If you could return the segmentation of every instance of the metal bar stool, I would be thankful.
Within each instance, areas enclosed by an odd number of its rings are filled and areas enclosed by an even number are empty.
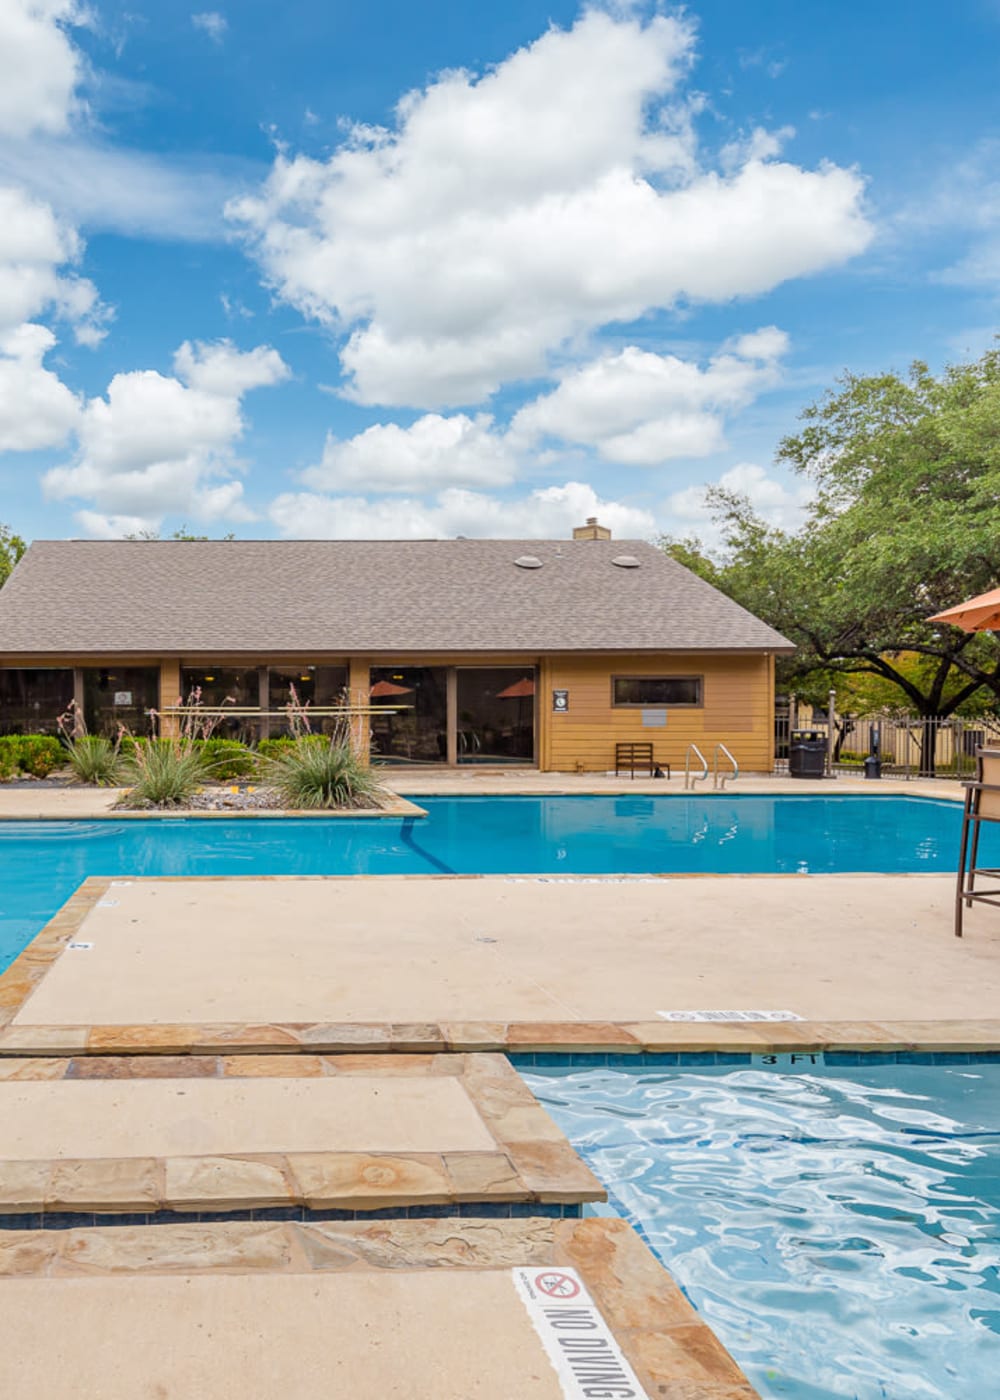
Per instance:
[[[1000,822],[1000,749],[978,748],[976,752],[976,775],[974,780],[963,784],[965,795],[955,907],[955,936],[962,937],[964,912],[975,901],[1000,906],[1000,884],[976,890],[975,883],[978,876],[1000,881],[1000,869],[977,866],[981,826],[983,822]]]

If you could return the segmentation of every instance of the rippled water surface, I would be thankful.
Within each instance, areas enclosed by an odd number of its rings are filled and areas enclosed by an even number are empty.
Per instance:
[[[868,1066],[817,1070],[807,1074],[749,1068],[522,1070],[524,1077],[607,1187],[617,1209],[637,1225],[764,1396],[809,1400],[993,1400],[1000,1395],[1000,1065]]]

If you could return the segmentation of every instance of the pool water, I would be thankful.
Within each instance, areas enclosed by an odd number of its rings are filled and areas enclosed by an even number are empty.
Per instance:
[[[889,796],[708,795],[677,796],[483,797],[416,798],[428,814],[425,819],[167,818],[57,822],[0,822],[0,968],[16,954],[87,876],[393,874],[594,874],[811,872],[864,871],[951,871],[956,865],[961,814],[957,804],[938,800]],[[1000,863],[1000,834],[991,829],[983,833],[982,863]]]
[[[930,1065],[870,1064],[801,1073],[750,1067],[521,1069],[529,1085],[606,1186],[616,1209],[636,1225],[763,1395],[788,1400],[985,1400],[1000,1395],[1000,1064]]]

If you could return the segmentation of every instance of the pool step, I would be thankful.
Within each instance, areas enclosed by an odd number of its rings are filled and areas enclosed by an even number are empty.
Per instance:
[[[606,1199],[604,1190],[502,1055],[303,1055],[172,1056],[0,1059],[0,1222],[7,1227],[76,1224],[75,1216],[116,1219],[259,1214],[304,1218],[321,1213],[343,1219],[368,1214],[577,1214],[582,1203]]]

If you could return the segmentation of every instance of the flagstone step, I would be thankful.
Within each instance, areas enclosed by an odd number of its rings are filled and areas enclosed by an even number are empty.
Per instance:
[[[603,1189],[504,1057],[493,1053],[443,1056],[313,1056],[13,1058],[0,1060],[0,1216],[9,1227],[19,1215],[78,1213],[240,1212],[285,1209],[359,1212],[472,1205],[573,1205],[606,1198]]]
[[[398,1400],[582,1400],[599,1394],[637,1400],[753,1400],[757,1392],[629,1226],[619,1220],[537,1221],[394,1221],[375,1224],[226,1224],[0,1233],[0,1314],[4,1319],[4,1343],[0,1351],[0,1394],[7,1400],[77,1400],[86,1394],[116,1400],[155,1395],[175,1399],[328,1400],[330,1396],[394,1397]]]

